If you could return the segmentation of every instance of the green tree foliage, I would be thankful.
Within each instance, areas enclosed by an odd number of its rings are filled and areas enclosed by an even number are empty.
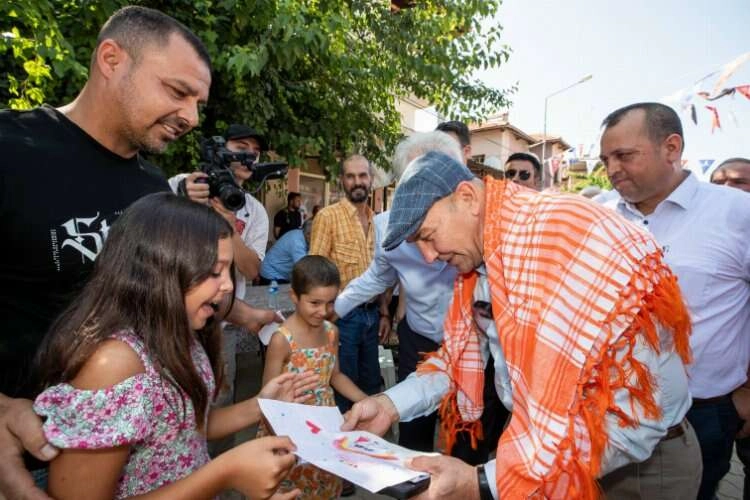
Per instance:
[[[570,189],[571,192],[579,192],[585,188],[591,186],[596,186],[604,190],[609,191],[613,189],[612,185],[608,177],[603,164],[599,163],[590,174],[571,174],[573,179],[572,186]]]
[[[167,171],[184,170],[186,165],[196,164],[198,135],[214,135],[230,122],[244,122],[267,134],[273,150],[296,165],[307,155],[319,155],[322,166],[335,167],[337,152],[359,149],[383,166],[385,157],[402,135],[395,99],[414,96],[434,104],[441,115],[476,121],[507,105],[507,96],[513,89],[493,89],[472,79],[475,70],[497,67],[506,61],[511,50],[500,42],[501,26],[486,21],[496,14],[501,0],[420,0],[404,10],[393,9],[389,0],[156,0],[132,2],[164,11],[186,24],[204,40],[213,58],[214,69],[210,100],[199,129],[171,147],[162,163]],[[83,85],[98,29],[112,12],[127,3],[119,0],[8,0],[0,3],[0,103],[13,108],[28,108],[46,102],[57,106],[69,101]]]

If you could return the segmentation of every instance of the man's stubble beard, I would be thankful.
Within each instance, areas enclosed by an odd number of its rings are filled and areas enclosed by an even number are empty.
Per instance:
[[[134,104],[137,98],[133,83],[133,72],[132,68],[123,82],[118,102],[122,119],[121,128],[121,133],[128,142],[132,148],[136,149],[140,152],[152,154],[162,154],[170,142],[156,140],[152,141],[149,137],[148,130],[139,131],[133,119],[137,112]]]

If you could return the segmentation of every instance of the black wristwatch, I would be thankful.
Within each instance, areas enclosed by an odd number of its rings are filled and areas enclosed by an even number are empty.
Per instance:
[[[480,465],[476,467],[477,471],[477,476],[479,488],[480,500],[494,500],[494,499],[487,477],[485,470],[484,465]]]

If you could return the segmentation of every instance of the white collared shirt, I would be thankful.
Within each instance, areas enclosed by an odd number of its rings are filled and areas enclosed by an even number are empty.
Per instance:
[[[750,195],[739,190],[701,182],[691,172],[678,187],[646,217],[618,195],[603,204],[630,220],[649,230],[663,248],[665,261],[676,275],[691,315],[693,330],[690,340],[694,361],[688,368],[690,389],[693,397],[704,399],[728,394],[746,381],[750,354]]]

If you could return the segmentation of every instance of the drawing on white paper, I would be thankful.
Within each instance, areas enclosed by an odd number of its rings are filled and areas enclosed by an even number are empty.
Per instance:
[[[339,431],[344,419],[336,407],[318,407],[260,399],[259,404],[264,415],[276,434],[289,436],[297,447],[296,454],[302,459],[365,488],[373,493],[389,486],[427,476],[423,473],[409,469],[404,465],[407,459],[426,454],[406,449],[368,432],[360,431],[345,432]]]

